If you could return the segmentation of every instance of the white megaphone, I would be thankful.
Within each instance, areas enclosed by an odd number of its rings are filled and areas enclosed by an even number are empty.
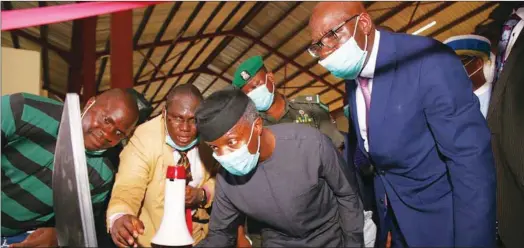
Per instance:
[[[164,213],[159,230],[157,232],[151,242],[153,247],[182,247],[187,246],[191,247],[194,241],[186,223],[185,206],[186,173],[184,166],[169,166],[167,170],[165,188]]]

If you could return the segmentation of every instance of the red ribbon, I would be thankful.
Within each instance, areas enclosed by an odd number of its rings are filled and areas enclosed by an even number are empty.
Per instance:
[[[121,2],[114,1],[110,2],[87,2],[44,7],[14,10],[6,11],[2,11],[1,20],[1,30],[5,31],[49,24],[67,21],[122,11],[149,6],[149,5],[163,3],[162,1],[142,2]]]

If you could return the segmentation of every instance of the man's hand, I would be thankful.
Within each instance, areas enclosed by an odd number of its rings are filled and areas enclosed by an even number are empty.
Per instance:
[[[129,246],[138,247],[136,240],[139,234],[142,235],[144,232],[144,226],[142,222],[136,217],[132,215],[127,214],[118,218],[113,224],[110,231],[112,239],[115,244],[120,247],[127,247]]]
[[[58,247],[58,243],[55,228],[38,228],[32,233],[23,241],[19,243],[11,244],[9,247],[45,247]]]
[[[202,202],[203,198],[203,190],[199,188],[194,188],[190,186],[186,186],[185,203],[186,207],[190,208],[193,207],[197,206]]]

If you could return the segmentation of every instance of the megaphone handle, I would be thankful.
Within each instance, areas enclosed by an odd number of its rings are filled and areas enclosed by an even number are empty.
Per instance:
[[[186,209],[186,220],[187,227],[189,231],[189,232],[192,236],[193,233],[193,231],[192,218],[191,209],[187,208]]]

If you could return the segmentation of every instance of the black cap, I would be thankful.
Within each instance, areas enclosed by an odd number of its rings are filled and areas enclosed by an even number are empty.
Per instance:
[[[205,99],[203,103],[198,107],[195,115],[197,128],[201,139],[207,142],[215,141],[222,136],[232,128],[233,128],[243,115],[250,100],[248,96],[238,89],[229,89],[225,90],[222,90],[215,92]]]

